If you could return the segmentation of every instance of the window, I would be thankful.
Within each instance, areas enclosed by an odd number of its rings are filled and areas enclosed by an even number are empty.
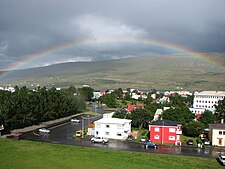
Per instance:
[[[97,123],[96,126],[96,128],[101,128],[101,124]]]
[[[223,131],[223,135],[225,135],[225,131]]]
[[[117,133],[117,136],[122,136],[122,134],[121,133]]]
[[[159,139],[159,135],[154,135],[154,139]]]
[[[222,131],[219,131],[219,135],[222,135]]]
[[[106,128],[110,128],[110,125],[106,125]]]
[[[105,135],[109,135],[109,132],[105,132]]]
[[[169,140],[175,140],[175,136],[169,136]]]
[[[175,128],[169,128],[169,132],[171,133],[175,133]]]
[[[155,132],[159,132],[159,128],[155,128],[154,132],[155,130]]]

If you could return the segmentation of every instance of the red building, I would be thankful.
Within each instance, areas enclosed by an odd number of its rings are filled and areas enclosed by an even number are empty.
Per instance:
[[[150,139],[152,142],[163,143],[161,144],[168,143],[169,143],[177,145],[181,145],[182,126],[182,124],[178,122],[171,121],[165,120],[156,120],[158,121],[153,121],[149,126],[150,135]]]

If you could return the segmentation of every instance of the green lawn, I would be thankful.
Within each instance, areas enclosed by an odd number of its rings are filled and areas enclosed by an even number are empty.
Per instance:
[[[153,168],[158,169],[180,169],[191,168],[195,169],[199,168],[206,169],[213,169],[224,168],[219,164],[218,164],[217,160],[212,158],[203,158],[183,156],[168,155],[164,155],[151,153],[142,153],[121,151],[117,151],[100,149],[81,147],[63,145],[43,143],[39,142],[23,141],[18,141],[6,139],[0,139],[0,168],[3,169],[33,169],[37,168],[44,169],[66,168],[87,169],[127,169],[149,169]]]

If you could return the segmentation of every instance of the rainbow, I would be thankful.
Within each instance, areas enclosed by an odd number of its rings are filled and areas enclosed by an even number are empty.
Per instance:
[[[0,74],[0,80],[1,80],[8,75],[12,73],[16,70],[29,63],[30,62],[43,57],[54,52],[55,52],[71,48],[77,46],[88,45],[97,44],[124,43],[145,44],[152,46],[156,46],[176,51],[179,53],[183,53],[200,59],[209,64],[221,69],[225,72],[225,66],[220,63],[218,63],[204,56],[204,54],[199,53],[193,50],[186,48],[183,47],[176,44],[171,43],[164,41],[155,40],[147,37],[138,37],[118,36],[109,36],[107,37],[100,37],[96,39],[76,39],[72,41],[67,42],[44,50],[27,56],[21,61],[19,61],[13,64],[9,67],[8,66],[7,70]]]

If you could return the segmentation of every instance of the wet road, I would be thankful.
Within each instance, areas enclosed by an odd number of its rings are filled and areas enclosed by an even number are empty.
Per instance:
[[[180,155],[196,156],[205,157],[216,157],[220,154],[225,154],[225,150],[223,149],[214,149],[207,147],[203,149],[191,146],[184,146],[180,147],[174,146],[169,146],[159,145],[158,149],[153,149],[151,148],[147,149],[140,143],[129,142],[123,141],[114,140],[110,139],[108,144],[103,144],[91,143],[90,141],[90,137],[87,136],[83,138],[77,138],[72,135],[74,135],[76,130],[85,129],[87,129],[88,124],[92,121],[101,118],[101,116],[87,115],[83,115],[76,118],[82,122],[78,123],[68,122],[54,127],[48,128],[51,130],[50,134],[39,133],[38,131],[29,132],[27,133],[23,133],[23,137],[22,138],[26,140],[39,141],[59,144],[63,144],[81,146],[101,148],[107,149],[131,151],[151,153],[173,154]]]

